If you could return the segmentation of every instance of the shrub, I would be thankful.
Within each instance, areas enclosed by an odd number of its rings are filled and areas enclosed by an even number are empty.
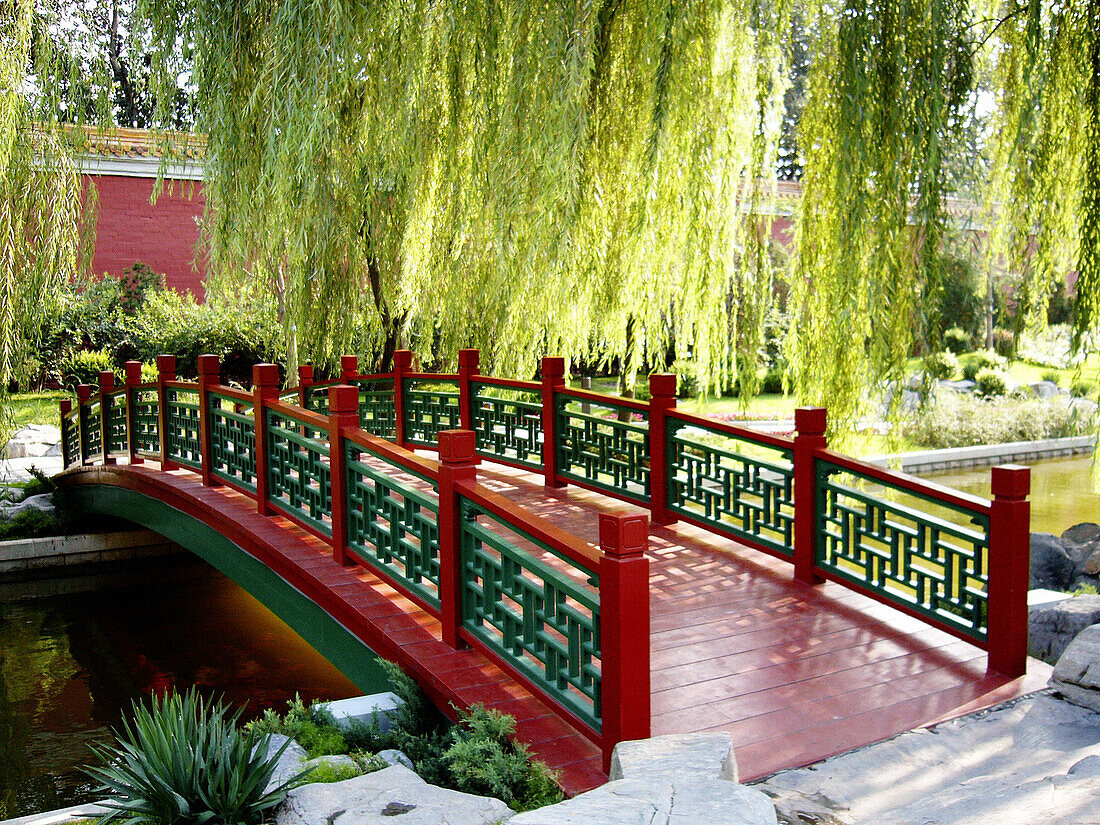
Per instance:
[[[266,734],[281,734],[292,738],[308,752],[311,758],[327,755],[343,754],[349,752],[349,745],[324,705],[317,703],[308,708],[297,694],[293,700],[289,700],[287,712],[281,717],[272,709],[266,709],[262,718],[246,725],[247,729]]]
[[[262,822],[266,812],[284,799],[287,788],[302,776],[297,776],[268,793],[265,788],[286,745],[270,757],[262,745],[263,735],[254,730],[242,732],[235,726],[241,711],[232,713],[220,702],[205,703],[193,687],[182,695],[152,696],[149,708],[134,702],[132,721],[124,721],[115,747],[90,746],[101,764],[84,770],[101,784],[97,790],[110,798],[102,804],[111,810],[98,821],[127,820],[131,822],[151,821],[160,825],[233,825]]]
[[[100,371],[113,371],[115,367],[114,360],[110,351],[106,349],[100,350],[81,350],[72,353],[61,360],[60,367],[63,382],[68,389],[75,391],[76,386],[80,384],[86,384],[98,386],[100,382]]]
[[[150,294],[163,288],[165,278],[164,274],[157,274],[150,266],[138,261],[125,271],[120,279],[120,307],[126,315],[135,315]]]
[[[1042,372],[1041,380],[1055,384],[1059,384],[1061,380],[1061,373],[1054,370]]]
[[[1015,349],[1015,333],[1010,330],[1000,329],[995,329],[993,335],[993,345],[995,352],[1005,358],[1011,357]]]
[[[987,367],[980,370],[974,379],[976,384],[975,391],[983,397],[1004,396],[1007,390],[1007,377],[1002,371]]]
[[[940,393],[933,402],[904,424],[904,434],[917,444],[925,448],[939,449],[1073,436],[1091,432],[1092,422],[1080,414],[1065,400],[1047,400],[1033,399],[1018,401],[1002,398],[984,399],[961,393]]]
[[[784,383],[784,379],[786,371],[785,365],[776,365],[767,370],[761,384],[761,393],[766,394],[781,394],[785,392]]]
[[[1072,382],[1070,390],[1072,396],[1076,397],[1085,398],[1092,394],[1095,386],[1091,383],[1082,379],[1077,379]]]
[[[936,380],[951,378],[959,368],[958,360],[952,352],[945,350],[941,352],[929,354],[924,360],[924,369],[929,378]]]
[[[955,354],[959,354],[970,352],[973,348],[971,335],[959,327],[951,327],[944,332],[943,337],[943,341],[947,350]]]
[[[1008,361],[991,351],[983,351],[973,356],[964,363],[962,369],[964,378],[968,380],[976,380],[977,373],[984,369],[988,368],[996,370],[1006,370]]]
[[[672,365],[672,370],[677,376],[677,397],[681,399],[695,398],[701,393],[698,379],[693,363],[682,361],[677,361]]]

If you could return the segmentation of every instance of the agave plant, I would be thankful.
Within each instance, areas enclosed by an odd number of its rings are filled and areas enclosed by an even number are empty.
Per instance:
[[[183,695],[172,693],[160,698],[154,695],[147,707],[135,701],[132,720],[124,720],[121,730],[116,731],[117,746],[92,748],[100,764],[84,770],[101,784],[98,790],[110,796],[104,807],[112,809],[98,821],[103,824],[122,818],[134,824],[151,821],[160,825],[245,825],[262,821],[264,812],[283,801],[288,788],[302,777],[302,773],[268,791],[267,786],[287,743],[269,756],[266,746],[266,735],[255,731],[244,731],[236,727],[241,711],[232,712],[219,701],[205,702],[192,687]]]

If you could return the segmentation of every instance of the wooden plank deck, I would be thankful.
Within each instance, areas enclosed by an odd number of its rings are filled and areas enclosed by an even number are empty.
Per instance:
[[[732,734],[743,781],[802,765],[930,723],[977,710],[1044,687],[1051,668],[1031,659],[1028,676],[1015,680],[986,675],[985,654],[979,649],[833,583],[812,587],[793,581],[791,565],[691,526],[675,525],[651,530],[652,695],[653,734],[725,729]],[[88,468],[77,473],[91,483],[117,483],[189,503],[186,508],[219,529],[321,605],[376,652],[407,667],[439,705],[481,702],[517,716],[517,736],[561,775],[565,789],[572,794],[602,783],[599,749],[556,717],[546,705],[475,650],[452,651],[441,643],[438,622],[368,570],[338,566],[325,544],[285,518],[257,516],[254,502],[226,488],[206,488],[188,471],[158,472],[155,464],[134,468]],[[479,482],[595,545],[598,512],[641,510],[576,487],[548,490],[539,476],[486,462],[479,466]]]

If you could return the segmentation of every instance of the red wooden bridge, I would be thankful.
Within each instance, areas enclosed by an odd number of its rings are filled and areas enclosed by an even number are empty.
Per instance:
[[[363,376],[350,356],[336,381],[314,383],[310,367],[301,368],[299,386],[280,394],[278,367],[257,364],[250,393],[220,385],[218,358],[201,355],[197,382],[178,381],[173,356],[159,357],[157,382],[140,383],[140,364],[131,362],[122,388],[105,372],[98,390],[82,385],[77,404],[61,402],[66,471],[60,478],[87,510],[122,515],[169,534],[241,580],[366,690],[372,686],[371,653],[401,663],[442,709],[481,702],[516,716],[517,736],[560,773],[567,792],[601,783],[615,742],[665,733],[711,730],[731,731],[743,779],[757,778],[1042,688],[1050,669],[1026,657],[1028,553],[1028,470],[1014,467],[993,468],[993,502],[966,495],[827,450],[824,409],[799,409],[792,440],[677,411],[674,376],[652,375],[648,404],[566,387],[562,359],[544,359],[540,383],[481,376],[476,351],[465,350],[457,374],[413,373],[410,352],[397,352],[394,373]]]

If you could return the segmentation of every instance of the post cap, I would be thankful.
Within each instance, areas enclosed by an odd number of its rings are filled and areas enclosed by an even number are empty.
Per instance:
[[[565,372],[565,365],[564,358],[560,357],[543,357],[541,364],[541,374],[543,379],[564,377]]]
[[[460,370],[472,372],[476,372],[479,367],[479,360],[480,354],[478,349],[461,349],[458,354],[458,361]]]
[[[795,410],[795,428],[798,435],[824,436],[827,426],[827,410],[822,407],[800,407]]]
[[[76,389],[78,400],[85,401],[91,398],[93,391],[93,386],[86,384],[79,384]]]
[[[358,373],[359,365],[359,359],[357,355],[345,354],[340,357],[341,372],[345,376],[354,375]]]
[[[358,412],[359,392],[357,387],[346,385],[338,385],[328,388],[329,410],[331,414]]]
[[[113,390],[115,386],[115,376],[113,371],[101,371],[99,374],[99,386],[101,391],[106,391]]]
[[[141,382],[141,378],[142,362],[132,360],[124,363],[126,382],[130,384],[136,384]]]
[[[455,429],[453,430],[443,430],[438,432],[438,451],[440,460],[446,463],[468,463],[474,460],[476,443],[474,431],[470,430]]]
[[[314,369],[312,365],[306,364],[298,365],[298,375],[300,383],[305,383],[312,382],[314,375]]]
[[[656,398],[656,397],[669,398],[675,397],[677,384],[677,375],[670,373],[654,373],[649,376],[649,385],[651,397]]]
[[[274,387],[278,385],[280,378],[278,365],[267,363],[255,364],[253,367],[253,385],[256,387]]]
[[[59,404],[60,414],[68,414],[72,409],[72,403],[71,399],[60,399]]]
[[[219,356],[212,354],[203,354],[198,356],[197,363],[197,367],[199,375],[216,376],[220,376],[220,361]]]
[[[402,370],[406,370],[411,366],[412,362],[413,354],[411,350],[403,349],[399,349],[394,352],[393,357],[394,366]]]
[[[173,380],[176,374],[176,359],[174,355],[158,355],[156,358],[156,363],[158,374],[166,378],[166,380]]]
[[[598,518],[600,547],[603,552],[612,556],[634,556],[643,554],[648,549],[648,516],[638,514],[618,513],[601,513]]]
[[[994,498],[1015,499],[1025,499],[1030,491],[1030,467],[1011,464],[993,466],[991,473],[991,491]]]

